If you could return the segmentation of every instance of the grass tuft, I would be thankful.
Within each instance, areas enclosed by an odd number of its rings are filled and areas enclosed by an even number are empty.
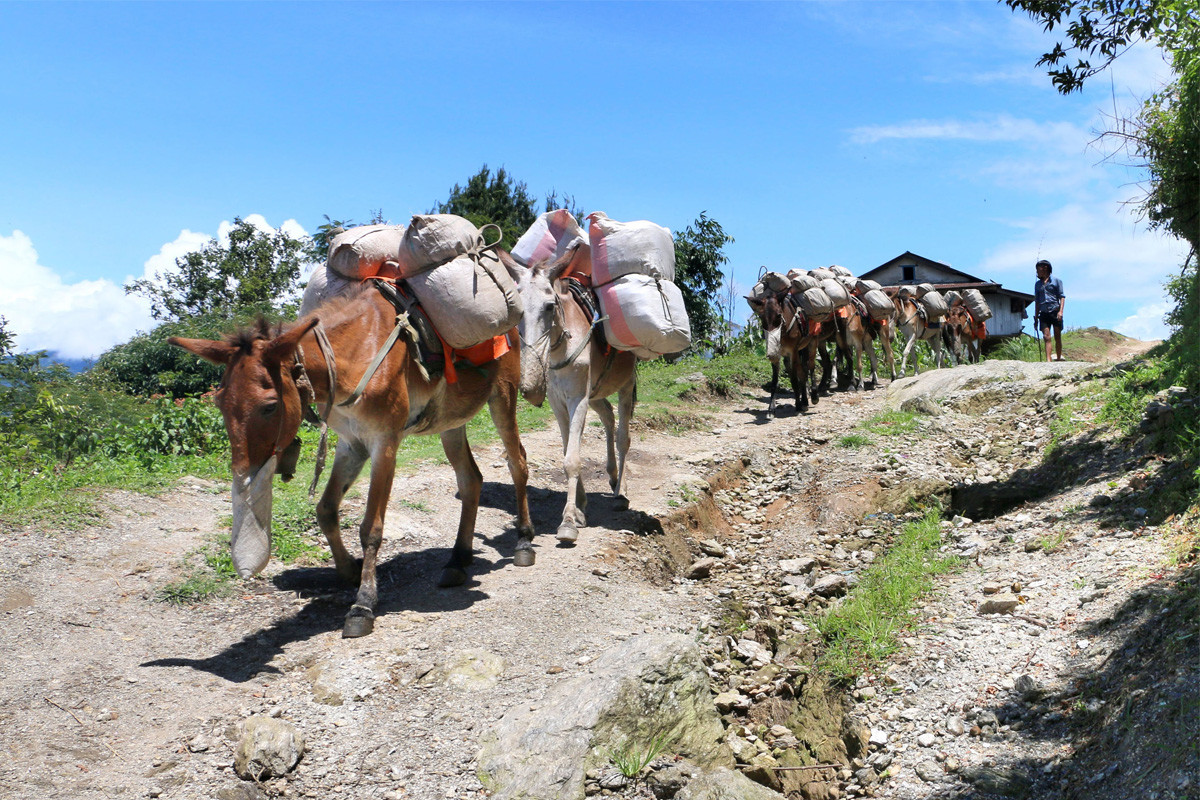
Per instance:
[[[899,634],[913,623],[909,613],[918,599],[932,589],[934,576],[957,569],[960,559],[941,554],[940,511],[930,510],[923,519],[905,525],[891,550],[863,573],[859,583],[849,598],[812,623],[825,639],[828,646],[818,659],[818,668],[825,671],[834,682],[847,682],[880,663],[896,650]]]

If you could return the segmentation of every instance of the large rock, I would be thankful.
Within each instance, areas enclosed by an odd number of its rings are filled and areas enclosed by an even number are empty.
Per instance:
[[[579,800],[584,797],[585,772],[606,766],[613,751],[623,747],[637,749],[664,735],[668,744],[664,753],[685,755],[703,769],[734,764],[730,750],[720,742],[723,732],[697,645],[683,635],[644,635],[629,639],[594,662],[590,673],[564,682],[553,688],[534,711],[522,706],[508,713],[484,740],[478,763],[480,777],[497,798],[523,798],[527,800]]]
[[[284,721],[268,717],[257,716],[248,718],[243,724],[241,737],[235,751],[234,766],[238,775],[245,780],[260,781],[285,775],[295,767],[304,753],[305,744],[303,735],[292,725]]]
[[[676,800],[783,800],[784,796],[773,790],[754,782],[741,773],[722,768],[696,776],[675,796]]]
[[[962,365],[949,369],[930,370],[916,376],[895,381],[888,386],[885,406],[892,410],[920,411],[941,401],[966,413],[979,413],[996,404],[1012,405],[1014,400],[1054,402],[1062,393],[1060,389],[1063,382],[1087,371],[1096,365],[1083,362],[1046,362],[987,361],[973,365]]]

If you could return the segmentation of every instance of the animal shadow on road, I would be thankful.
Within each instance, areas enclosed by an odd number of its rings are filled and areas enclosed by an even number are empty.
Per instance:
[[[588,527],[598,527],[614,532],[627,531],[642,535],[663,534],[663,528],[657,517],[636,509],[620,507],[616,498],[605,492],[589,492],[587,511]],[[539,533],[533,540],[535,548],[553,540],[547,532],[552,532],[560,517],[566,501],[565,489],[547,489],[530,485],[528,489],[529,504],[535,527]],[[510,485],[492,482],[484,484],[480,504],[515,516],[515,501]],[[515,529],[509,528],[504,533],[491,537],[477,532],[476,537],[502,553],[511,553],[516,544]],[[590,464],[585,460],[585,482],[590,486],[608,486],[608,478],[599,466]],[[559,542],[557,547],[570,549],[575,544]]]
[[[247,634],[215,655],[204,658],[164,658],[141,663],[141,667],[186,667],[237,683],[246,682],[263,673],[279,674],[281,670],[270,663],[290,644],[343,628],[343,609],[355,590],[339,579],[333,567],[289,569],[273,578],[274,591],[267,588],[266,593],[313,595],[303,607],[283,615],[263,629]],[[498,569],[511,562],[511,558],[492,561],[477,554],[470,568],[472,579],[464,586],[444,590],[436,587],[436,574],[450,557],[450,547],[439,547],[396,555],[379,565],[377,575],[381,590],[376,615],[380,618],[403,611],[434,612],[460,611],[489,596],[477,589],[479,575]],[[499,536],[510,554],[515,547],[516,529]]]

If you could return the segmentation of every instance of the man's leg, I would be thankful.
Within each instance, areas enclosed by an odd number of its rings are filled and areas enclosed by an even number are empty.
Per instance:
[[[1051,341],[1052,327],[1048,325],[1042,329],[1043,340],[1045,347],[1045,359],[1048,363],[1051,359]]]
[[[1063,360],[1062,353],[1062,328],[1061,321],[1055,325],[1054,336],[1057,359],[1059,361]]]

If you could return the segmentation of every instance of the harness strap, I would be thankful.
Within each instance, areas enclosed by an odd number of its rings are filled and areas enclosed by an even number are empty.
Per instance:
[[[393,329],[367,368],[356,387],[347,399],[338,405],[343,408],[354,405],[361,397],[370,381],[401,335],[404,334],[410,342],[415,344],[420,338],[409,317],[409,313],[415,304],[386,280],[373,277],[372,282],[384,297],[392,303],[397,312]],[[429,375],[419,356],[416,361],[423,377],[429,381]]]

